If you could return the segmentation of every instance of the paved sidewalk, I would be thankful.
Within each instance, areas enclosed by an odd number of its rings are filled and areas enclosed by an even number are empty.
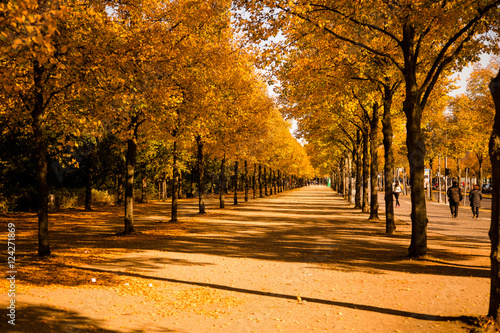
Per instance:
[[[472,219],[471,207],[460,205],[459,208],[458,218],[455,219],[451,217],[451,213],[448,205],[443,202],[439,203],[435,201],[426,200],[427,215],[429,220],[428,228],[428,232],[432,232],[444,235],[475,240],[490,244],[488,233],[491,222],[491,210],[484,209],[480,209],[480,219]],[[411,200],[409,195],[407,196],[400,196],[400,207],[395,208],[395,216],[400,220],[411,225]],[[384,215],[385,209],[385,205],[384,192],[379,192],[378,197],[380,210]]]
[[[229,207],[223,210],[211,209],[207,215],[190,217],[185,232],[166,237],[148,235],[147,241],[133,243],[134,247],[95,263],[89,262],[70,268],[82,275],[105,283],[97,285],[89,281],[76,286],[53,285],[49,287],[32,286],[19,297],[18,325],[14,328],[0,322],[0,331],[25,332],[268,332],[467,332],[461,317],[486,315],[489,289],[488,246],[473,240],[459,240],[434,234],[429,235],[429,257],[424,260],[411,260],[406,257],[410,237],[408,224],[398,224],[397,234],[386,236],[384,222],[367,222],[368,216],[355,209],[326,186],[311,186]],[[136,217],[142,229],[149,223],[158,223],[154,203]],[[107,252],[124,245],[117,240],[106,242]],[[0,298],[0,305],[5,308],[7,299],[4,293]],[[182,201],[185,205],[196,201]]]

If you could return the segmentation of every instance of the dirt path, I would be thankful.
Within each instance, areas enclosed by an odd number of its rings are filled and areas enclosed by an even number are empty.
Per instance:
[[[396,235],[386,237],[384,222],[369,222],[366,215],[354,209],[327,187],[312,186],[218,210],[212,208],[207,215],[194,215],[195,201],[183,201],[185,222],[175,226],[167,224],[168,204],[155,203],[137,207],[137,228],[143,233],[127,237],[110,236],[117,223],[116,208],[102,209],[84,218],[78,212],[66,213],[73,232],[61,226],[52,240],[60,245],[53,250],[60,252],[54,258],[40,260],[27,253],[32,250],[33,234],[26,233],[26,253],[20,253],[20,279],[17,294],[17,324],[14,330],[4,317],[0,325],[0,331],[17,332],[327,332],[468,332],[468,327],[462,320],[464,316],[479,316],[487,313],[489,286],[489,244],[429,234],[430,256],[424,260],[410,260],[406,257],[410,234],[409,226],[399,223]],[[0,296],[0,304],[5,310],[8,300],[7,293]],[[96,222],[96,216],[110,216]]]

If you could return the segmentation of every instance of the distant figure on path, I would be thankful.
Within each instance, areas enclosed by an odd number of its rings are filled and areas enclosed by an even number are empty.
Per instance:
[[[477,184],[475,184],[473,189],[469,194],[469,198],[470,204],[473,214],[473,218],[478,218],[479,210],[481,206],[482,194],[480,188]]]
[[[459,204],[463,197],[457,181],[453,181],[453,186],[448,189],[447,194],[447,195],[449,199],[449,204],[452,216],[452,218],[456,218],[458,214],[458,210]]]
[[[397,182],[395,183],[393,193],[395,197],[396,201],[396,207],[399,207],[400,205],[399,200],[399,196],[402,191],[401,185],[400,185],[399,181],[395,181]]]

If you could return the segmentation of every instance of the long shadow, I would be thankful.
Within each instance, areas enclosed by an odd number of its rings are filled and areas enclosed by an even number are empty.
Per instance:
[[[95,268],[67,266],[70,268],[95,272],[106,273],[112,273],[132,277],[176,283],[204,287],[233,292],[249,294],[260,296],[271,297],[292,300],[297,300],[297,295],[283,294],[250,289],[234,287],[224,285],[209,283],[183,280],[150,276],[129,272],[113,271]],[[419,313],[385,308],[374,306],[344,302],[301,296],[302,301],[305,301],[313,303],[336,306],[391,315],[431,321],[463,321],[467,318],[463,316],[439,316]]]
[[[370,222],[363,218],[363,213],[353,209],[339,196],[330,191],[308,190],[291,192],[234,206],[224,210],[214,209],[213,214],[197,215],[195,210],[186,209],[188,203],[196,208],[196,199],[182,201],[183,208],[181,216],[188,222],[179,224],[159,223],[168,220],[169,206],[166,202],[136,206],[136,229],[143,233],[126,236],[115,236],[123,224],[121,207],[96,209],[96,213],[107,214],[106,220],[96,221],[91,213],[87,219],[74,212],[64,213],[64,217],[74,228],[67,228],[67,224],[52,233],[53,251],[57,253],[58,248],[74,249],[83,248],[121,249],[129,251],[152,250],[171,252],[198,253],[232,257],[242,257],[269,260],[315,264],[325,263],[322,269],[350,271],[368,271],[378,273],[389,271],[457,276],[489,277],[488,267],[476,267],[452,265],[458,261],[475,258],[471,255],[465,256],[455,251],[456,241],[441,237],[429,237],[432,257],[452,264],[431,263],[424,260],[410,260],[406,257],[409,240],[408,234],[385,235],[385,222]],[[208,198],[206,207],[217,207],[217,198]],[[120,264],[133,266],[138,264],[138,259],[128,258],[129,264],[120,260]],[[34,236],[23,240],[29,247],[36,243]],[[203,265],[207,263],[178,262],[169,262],[181,265]],[[478,243],[461,240],[460,244],[481,247]],[[448,246],[432,249],[432,242],[439,242]],[[163,233],[176,228],[183,232],[175,233]],[[313,212],[308,215],[300,214],[301,209]],[[150,269],[156,269],[153,261]]]
[[[104,323],[79,314],[78,312],[63,310],[47,306],[42,306],[30,305],[26,307],[20,307],[16,312],[15,326],[8,323],[6,317],[0,321],[0,332],[51,333],[64,333],[79,332],[77,333],[90,332],[115,333],[124,332],[121,330],[111,330],[103,327]],[[128,333],[145,333],[149,331],[147,328],[143,330],[129,330]],[[162,332],[176,332],[167,328],[162,328]]]

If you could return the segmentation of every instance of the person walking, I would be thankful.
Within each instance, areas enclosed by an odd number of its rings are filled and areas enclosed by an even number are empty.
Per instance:
[[[449,201],[450,210],[452,215],[452,218],[456,218],[458,214],[458,212],[459,204],[463,197],[462,193],[457,181],[453,181],[453,186],[448,189],[447,194]]]
[[[480,188],[477,184],[475,184],[472,191],[469,194],[469,198],[470,204],[473,214],[473,218],[478,218],[479,210],[481,206],[482,194]]]
[[[393,193],[396,201],[396,207],[400,207],[399,198],[399,196],[402,191],[401,185],[400,185],[399,181],[396,181],[394,187]]]

